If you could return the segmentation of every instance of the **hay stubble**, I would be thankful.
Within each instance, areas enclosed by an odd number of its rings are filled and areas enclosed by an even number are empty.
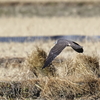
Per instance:
[[[17,60],[7,60],[7,58],[4,58],[6,62],[8,65],[5,64],[4,60],[3,61],[4,63],[2,63],[4,67],[3,69],[1,64],[0,71],[1,74],[0,79],[0,86],[1,90],[0,93],[2,94],[1,97],[11,98],[16,99],[14,98],[19,98],[24,97],[22,98],[44,99],[48,100],[53,99],[51,100],[60,99],[69,99],[74,100],[74,99],[78,100],[79,97],[80,99],[85,97],[88,96],[90,96],[86,98],[88,99],[91,95],[91,99],[93,95],[99,98],[100,84],[99,74],[99,70],[100,64],[99,65],[100,60],[98,52],[98,48],[96,51],[97,51],[95,55],[91,53],[95,51],[95,49],[91,49],[92,50],[89,54],[88,52],[90,51],[86,49],[89,47],[86,45],[90,45],[91,44],[84,43],[85,48],[85,52],[82,54],[78,54],[71,49],[69,48],[64,50],[52,63],[47,69],[42,70],[43,65],[45,61],[47,55],[49,51],[49,49],[53,44],[54,43],[50,41],[47,43],[42,43],[44,42],[39,43],[39,42],[33,44],[34,49],[31,49],[27,56],[22,56],[25,60],[19,63]],[[31,46],[26,49],[32,48],[31,45],[27,45],[29,46]],[[97,44],[95,44],[95,48],[96,48]],[[23,52],[24,54],[24,49]],[[11,93],[13,94],[8,94]],[[4,90],[5,88],[5,92]]]

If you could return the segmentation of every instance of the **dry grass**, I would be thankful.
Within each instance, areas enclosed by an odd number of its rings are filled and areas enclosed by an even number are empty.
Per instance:
[[[51,68],[47,68],[43,70],[42,67],[43,66],[46,59],[47,54],[46,53],[46,52],[41,49],[37,47],[37,50],[32,52],[31,56],[30,54],[29,57],[27,59],[27,65],[32,72],[33,72],[36,77],[47,76],[53,76],[54,73],[51,71],[53,71],[53,67],[51,70]],[[37,62],[38,62],[38,63],[37,64]]]
[[[84,53],[82,54],[78,54],[70,48],[64,49],[64,51],[52,62],[50,66],[42,70],[45,61],[50,49],[53,45],[54,42],[50,41],[46,42],[39,41],[32,43],[0,43],[0,58],[1,56],[0,63],[0,100],[35,100],[33,99],[40,100],[95,100],[100,99],[100,42],[92,43],[94,42],[88,42],[80,43],[84,48]],[[100,19],[98,16],[86,17],[63,17],[65,16],[55,17],[56,16],[48,17],[44,16],[40,17],[21,17],[20,15],[17,17],[1,17],[0,20],[0,28],[3,30],[0,30],[0,36],[40,36],[40,35],[44,36],[49,35],[47,36],[54,35],[77,35],[75,34],[82,35],[99,35],[100,31],[100,27],[99,29],[100,23]],[[71,10],[74,12],[75,14],[75,10]],[[44,10],[47,11],[49,10]],[[55,14],[55,9],[54,12]]]
[[[8,0],[10,1],[4,0],[0,0],[1,4],[3,2],[9,2],[7,3],[12,2],[23,2],[21,3],[30,2],[63,2],[61,1],[66,2],[85,2],[83,1],[88,2],[92,2],[90,1],[94,2],[98,2],[98,0],[83,0],[85,1],[81,0]]]
[[[95,35],[99,35],[100,31],[100,27],[99,29],[100,24],[99,21],[100,23],[100,18],[98,17],[91,17],[87,18],[89,17],[84,18],[83,16],[83,18],[73,17],[50,17],[52,18],[47,17],[43,18],[45,17],[34,17],[30,18],[24,17],[25,18],[21,17],[14,17],[6,18],[2,17],[4,18],[0,18],[0,26],[2,30],[0,30],[0,36],[44,36],[65,35],[88,35],[90,36]]]
[[[31,53],[29,53],[27,57],[21,58],[15,58],[13,59],[9,58],[4,58],[0,60],[1,61],[0,74],[1,72],[0,81],[0,94],[1,98],[5,98],[14,100],[19,98],[19,100],[22,99],[28,100],[29,98],[33,99],[42,100],[59,100],[57,99],[64,100],[74,100],[81,100],[85,98],[86,100],[90,100],[90,98],[100,98],[99,93],[100,95],[100,78],[99,80],[100,68],[99,70],[100,64],[99,65],[100,59],[98,54],[87,53],[81,54],[79,54],[75,53],[72,49],[68,48],[63,51],[60,56],[55,59],[50,66],[43,70],[42,69],[44,63],[47,55],[46,51],[47,52],[48,51],[52,44],[53,43],[49,41],[49,45],[48,43],[46,44],[44,43],[41,48],[37,47],[43,43],[39,43],[33,45],[36,45],[32,51],[31,49]],[[93,49],[91,49],[92,51],[93,53]],[[86,48],[83,49],[87,50]],[[89,42],[88,45],[90,45]],[[87,42],[85,45],[86,46]]]

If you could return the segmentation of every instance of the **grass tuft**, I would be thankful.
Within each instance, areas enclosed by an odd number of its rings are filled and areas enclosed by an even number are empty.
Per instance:
[[[47,56],[46,52],[42,49],[37,47],[35,51],[34,51],[28,56],[27,61],[27,65],[29,68],[34,74],[34,76],[38,77],[45,76],[54,76],[54,68],[51,67],[43,69],[42,68],[45,62]]]

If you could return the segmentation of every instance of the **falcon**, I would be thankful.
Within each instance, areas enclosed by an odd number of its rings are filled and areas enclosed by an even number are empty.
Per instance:
[[[42,70],[44,68],[49,66],[47,65],[51,65],[50,64],[54,59],[54,58],[58,56],[66,46],[71,46],[75,51],[79,53],[83,53],[83,47],[81,46],[77,43],[76,42],[64,39],[59,39],[56,43],[55,45],[50,51],[49,55],[48,55],[43,67],[42,66]]]

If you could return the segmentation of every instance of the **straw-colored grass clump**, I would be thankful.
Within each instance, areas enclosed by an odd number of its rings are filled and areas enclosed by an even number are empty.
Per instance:
[[[54,69],[54,68],[49,67],[51,68],[46,68],[43,70],[42,68],[45,62],[47,55],[45,51],[37,47],[37,49],[30,54],[27,59],[27,65],[32,72],[33,72],[34,76],[38,77],[45,76],[53,76],[54,75],[54,71],[53,73]]]
[[[81,96],[87,93],[94,93],[98,91],[99,91],[98,79],[99,75],[99,58],[96,56],[90,56],[82,54],[78,54],[76,57],[70,58],[66,58],[62,60],[57,61],[57,59],[54,60],[51,65],[44,70],[42,70],[43,65],[46,58],[46,56],[44,57],[42,54],[41,56],[41,57],[37,55],[40,55],[42,51],[42,53],[46,51],[41,50],[38,48],[36,52],[32,53],[32,54],[28,59],[28,61],[33,54],[33,60],[38,63],[37,58],[39,60],[42,56],[43,61],[39,65],[38,67],[37,64],[35,64],[35,65],[31,63],[31,67],[33,65],[32,69],[30,70],[34,73],[33,69],[43,76],[44,73],[46,73],[45,76],[49,77],[51,75],[51,77],[52,78],[48,79],[46,87],[43,90],[42,95],[45,94],[44,96],[45,96],[50,99],[51,98],[53,97],[58,98],[62,97],[66,98],[70,97],[69,98],[81,95]],[[51,70],[49,69],[53,67],[54,70]],[[48,74],[49,73],[53,73],[53,76],[52,74]],[[37,66],[38,68],[36,69]],[[35,59],[36,57],[37,59]]]
[[[90,77],[90,79],[93,78],[97,78],[98,77],[100,72],[99,65],[99,58],[96,56],[81,55],[80,54],[76,56],[73,60],[72,64],[69,66],[68,67],[68,76],[69,76],[71,80],[76,81],[82,81],[87,80],[88,77]]]
[[[42,69],[42,68],[45,62],[47,56],[46,52],[43,49],[37,48],[26,58],[24,69],[25,68],[30,71],[33,75],[34,76],[29,79],[24,80],[20,81],[8,82],[9,83],[4,82],[0,82],[0,86],[1,88],[0,92],[0,96],[5,96],[8,98],[31,98],[39,100],[78,100],[79,97],[80,99],[81,100],[82,100],[81,98],[86,98],[84,99],[89,100],[90,96],[94,98],[95,97],[100,98],[99,93],[100,95],[100,84],[99,73],[100,71],[99,66],[100,68],[99,62],[99,58],[96,56],[90,56],[83,54],[79,54],[75,56],[66,58],[59,58],[59,60],[57,60],[57,58],[51,63],[52,64],[44,69]],[[87,98],[84,97],[88,96]]]

